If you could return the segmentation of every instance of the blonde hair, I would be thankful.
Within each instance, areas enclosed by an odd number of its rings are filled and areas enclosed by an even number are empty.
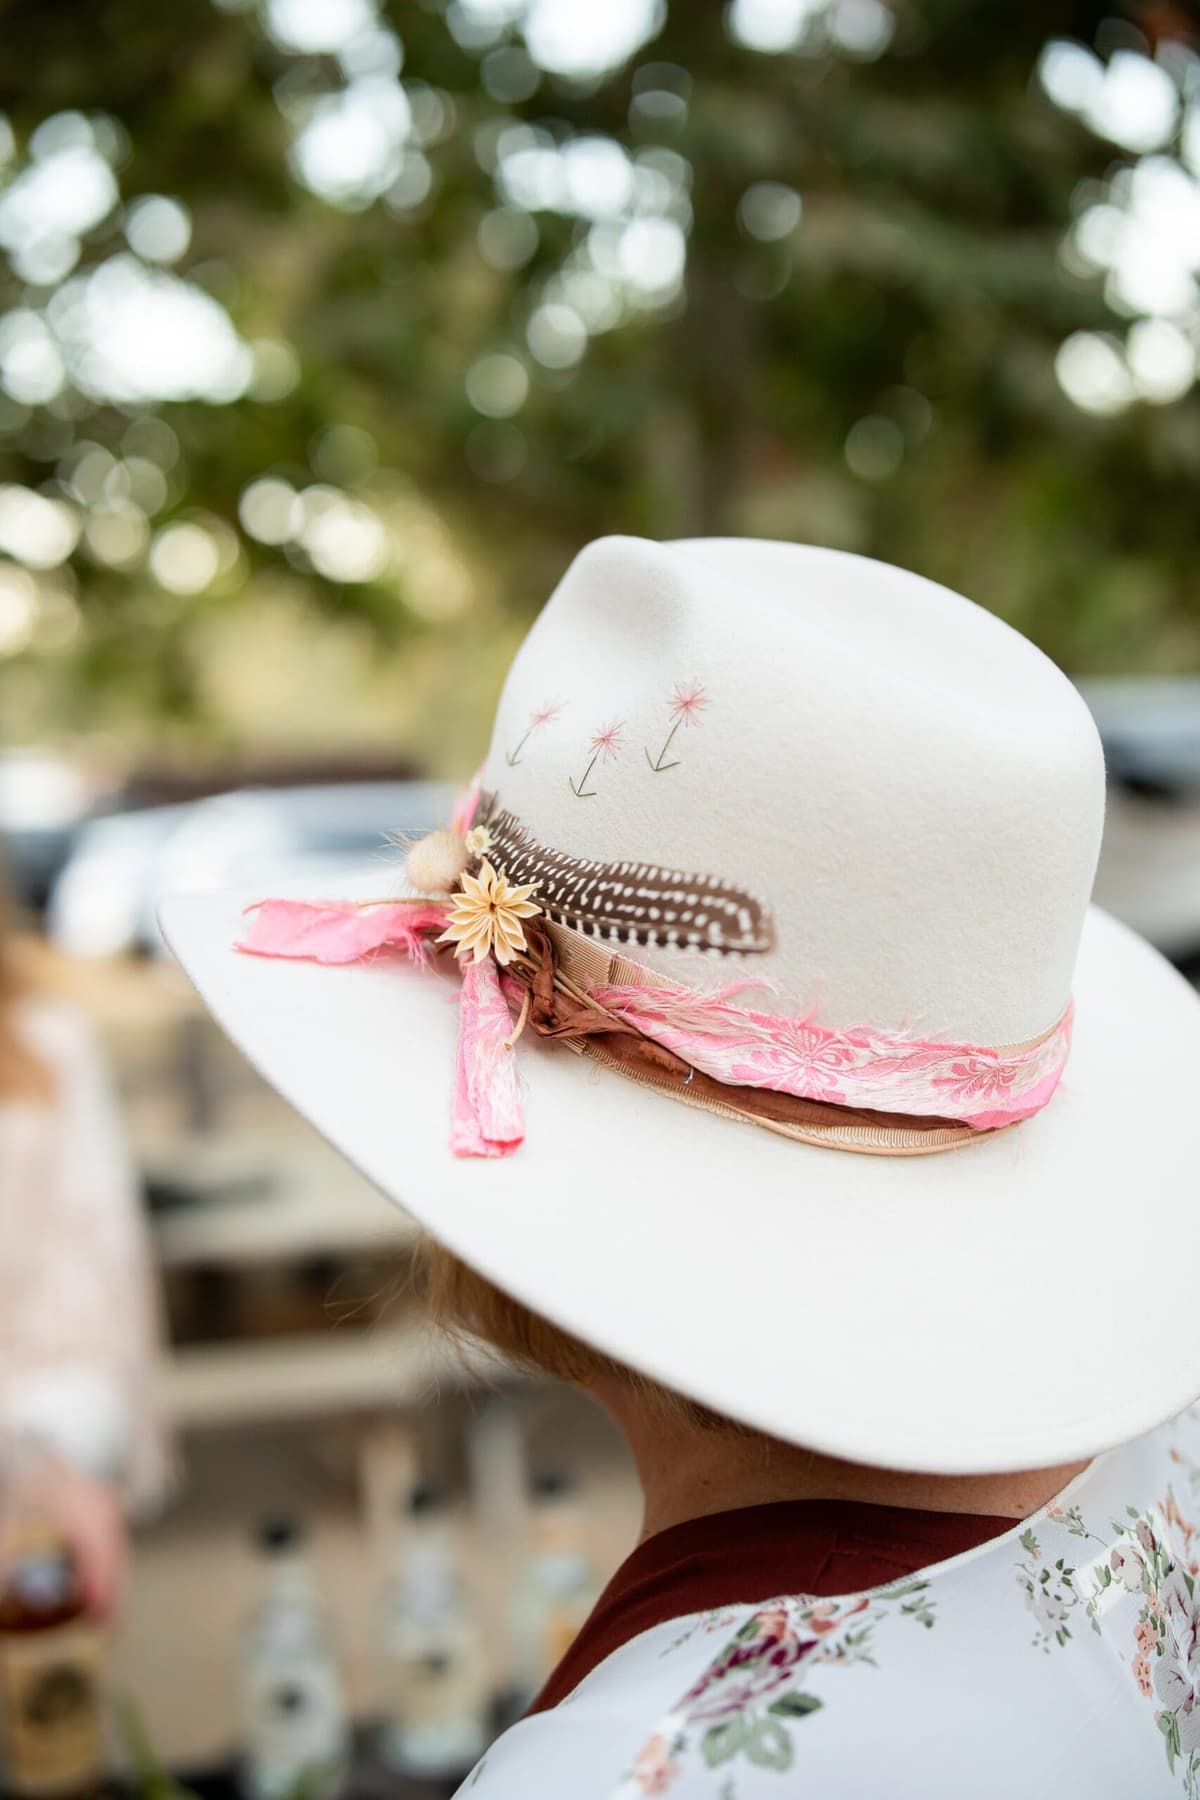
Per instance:
[[[54,1090],[53,1075],[29,1042],[19,1019],[20,1002],[28,991],[29,984],[14,955],[11,925],[11,907],[4,889],[0,883],[0,1103],[14,1099],[44,1103],[51,1101]]]
[[[605,1381],[615,1382],[662,1411],[665,1416],[706,1430],[741,1436],[750,1435],[748,1428],[656,1382],[590,1346],[501,1290],[432,1238],[423,1235],[417,1247],[416,1266],[427,1313],[435,1328],[460,1343],[481,1339],[520,1369],[586,1387]]]

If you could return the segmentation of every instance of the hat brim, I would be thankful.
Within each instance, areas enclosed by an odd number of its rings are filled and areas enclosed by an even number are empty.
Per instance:
[[[446,1145],[457,1027],[456,980],[391,959],[346,968],[260,959],[233,949],[247,895],[170,898],[160,914],[166,940],[216,1019],[263,1076],[377,1187],[495,1284],[606,1353],[747,1425],[828,1454],[895,1469],[967,1474],[1043,1466],[1091,1455],[1145,1431],[1189,1403],[1200,1389],[1200,1312],[1188,1274],[1200,1258],[1200,1210],[1193,1116],[1200,1096],[1200,1003],[1189,985],[1141,938],[1094,908],[1087,918],[1078,966],[1073,1050],[1059,1092],[1041,1115],[955,1154],[896,1160],[817,1149],[687,1108],[527,1033],[520,1048],[528,1138],[514,1156],[486,1161],[456,1159]],[[378,869],[336,885],[345,897],[378,892]]]

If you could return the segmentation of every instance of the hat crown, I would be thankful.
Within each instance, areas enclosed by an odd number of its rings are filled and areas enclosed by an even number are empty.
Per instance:
[[[1066,1007],[1103,824],[1104,770],[1097,731],[1077,690],[1039,650],[991,614],[936,583],[864,557],[792,544],[718,538],[662,544],[615,536],[592,543],[573,562],[518,653],[505,685],[482,781],[494,810],[546,850],[544,898],[584,897],[588,934],[615,940],[628,956],[696,988],[758,976],[774,986],[778,1011],[817,1009],[821,1023],[840,1029],[861,1024],[1000,1046],[1040,1034]]]

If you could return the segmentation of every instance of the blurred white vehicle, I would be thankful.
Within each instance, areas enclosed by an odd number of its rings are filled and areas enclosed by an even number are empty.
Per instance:
[[[95,957],[155,949],[160,944],[155,915],[159,901],[167,892],[200,892],[242,887],[268,891],[276,884],[311,881],[314,893],[337,894],[337,874],[377,856],[382,879],[398,867],[402,852],[387,840],[427,831],[449,818],[454,788],[441,783],[369,781],[298,787],[239,790],[198,801],[120,813],[92,820],[80,830],[72,852],[51,891],[46,920],[49,936],[68,954]]]
[[[96,807],[98,796],[93,785],[70,760],[53,752],[29,748],[7,748],[0,752],[0,831],[12,884],[23,902],[34,907],[42,906],[81,824]]]
[[[1106,827],[1094,893],[1096,902],[1134,927],[1176,962],[1192,964],[1200,955],[1200,678],[1127,678],[1080,684],[1104,741],[1109,780]]]

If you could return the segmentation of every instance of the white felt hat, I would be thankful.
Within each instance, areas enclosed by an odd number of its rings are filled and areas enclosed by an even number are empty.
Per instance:
[[[446,1119],[456,1037],[453,982],[394,958],[341,968],[254,959],[233,949],[246,896],[170,899],[162,910],[165,936],[218,1020],[268,1079],[388,1196],[499,1285],[602,1350],[752,1426],[835,1455],[906,1469],[964,1473],[1049,1464],[1093,1453],[1154,1425],[1200,1392],[1200,1308],[1172,1293],[1170,1271],[1200,1254],[1200,1210],[1191,1117],[1200,1081],[1200,1002],[1146,943],[1088,905],[1103,819],[1103,763],[1091,717],[1068,680],[1030,644],[987,612],[932,582],[867,559],[786,543],[605,539],[581,552],[527,638],[506,683],[482,780],[499,863],[537,852],[547,908],[569,937],[616,938],[624,957],[695,991],[750,977],[770,984],[763,1012],[816,1020],[833,1034],[869,1028],[941,1043],[1005,1047],[1043,1041],[1074,1007],[1073,1041],[1061,1084],[1037,1114],[943,1155],[838,1154],[689,1107],[528,1033],[519,1047],[528,1137],[504,1160],[461,1160],[447,1150]],[[588,884],[596,867],[633,870],[617,925]],[[380,892],[379,862],[342,883],[347,898]]]

